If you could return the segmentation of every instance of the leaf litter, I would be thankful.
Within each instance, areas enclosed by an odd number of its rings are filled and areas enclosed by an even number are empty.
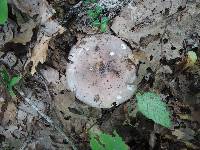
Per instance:
[[[120,136],[130,149],[170,149],[174,148],[185,149],[199,149],[200,145],[200,124],[199,120],[200,106],[200,50],[199,38],[200,32],[200,19],[199,2],[182,0],[174,1],[160,1],[120,0],[108,1],[100,0],[95,2],[103,8],[102,15],[110,18],[105,33],[122,39],[132,51],[133,55],[130,59],[136,61],[137,75],[137,79],[138,93],[153,92],[157,93],[169,112],[172,124],[169,129],[160,125],[153,113],[149,111],[149,117],[136,112],[141,111],[138,107],[135,95],[126,102],[108,109],[99,109],[91,107],[79,101],[66,85],[67,77],[65,73],[66,69],[68,63],[73,63],[67,58],[71,49],[79,40],[91,34],[101,34],[101,31],[91,25],[87,15],[87,10],[93,8],[93,4],[85,5],[82,1],[76,0],[72,1],[68,0],[64,1],[56,0],[51,1],[25,0],[21,1],[15,0],[8,0],[9,16],[7,22],[2,26],[0,26],[0,65],[5,67],[10,75],[18,74],[22,74],[22,81],[13,89],[17,96],[12,98],[1,83],[0,88],[0,149],[58,149],[62,150],[67,149],[90,149],[90,141],[89,132],[96,130],[112,135],[114,131]],[[189,55],[192,50],[196,55],[192,62]],[[159,104],[157,108],[161,108],[163,104]],[[187,62],[191,62],[188,66]]]

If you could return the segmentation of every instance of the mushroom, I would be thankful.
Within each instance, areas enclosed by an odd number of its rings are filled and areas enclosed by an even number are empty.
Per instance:
[[[132,97],[136,89],[136,85],[133,83],[136,79],[136,68],[134,63],[130,57],[132,53],[131,49],[120,39],[114,36],[106,34],[102,34],[98,35],[93,35],[79,40],[77,44],[72,48],[69,54],[69,61],[66,72],[67,78],[67,83],[70,90],[74,92],[77,98],[81,101],[93,107],[102,108],[110,108],[115,105],[119,105]]]

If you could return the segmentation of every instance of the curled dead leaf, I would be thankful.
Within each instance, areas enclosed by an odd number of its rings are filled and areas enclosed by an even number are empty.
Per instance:
[[[41,37],[41,40],[37,43],[32,52],[31,60],[33,63],[33,65],[31,69],[31,74],[33,75],[36,71],[36,66],[37,66],[39,62],[43,64],[46,60],[47,55],[48,51],[48,45],[51,38],[47,36],[45,36]]]

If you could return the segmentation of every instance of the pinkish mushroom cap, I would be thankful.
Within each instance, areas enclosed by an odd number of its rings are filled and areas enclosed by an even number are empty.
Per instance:
[[[82,39],[71,49],[69,56],[70,63],[68,64],[66,73],[67,75],[67,80],[69,88],[75,93],[77,98],[83,102],[93,107],[104,108],[111,108],[114,104],[118,105],[122,103],[131,98],[134,93],[136,89],[134,82],[136,78],[136,70],[135,65],[129,58],[132,54],[132,52],[128,46],[124,42],[115,36],[104,34],[87,37]]]

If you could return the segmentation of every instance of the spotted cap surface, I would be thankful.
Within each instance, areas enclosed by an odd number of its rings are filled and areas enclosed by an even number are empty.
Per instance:
[[[115,105],[119,105],[132,97],[136,89],[134,82],[136,79],[136,70],[134,62],[129,59],[129,57],[132,53],[131,49],[120,39],[114,36],[106,34],[99,35],[94,35],[81,39],[71,50],[68,58],[70,62],[68,63],[66,72],[67,78],[67,83],[69,88],[75,93],[77,98],[81,101],[93,107],[102,108],[109,108]]]

